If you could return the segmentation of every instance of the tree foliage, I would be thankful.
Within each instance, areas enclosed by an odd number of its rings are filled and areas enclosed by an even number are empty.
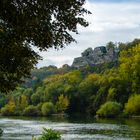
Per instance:
[[[9,104],[7,104],[2,108],[1,109],[1,114],[5,116],[8,116],[15,115],[15,110],[16,108],[15,103],[13,99],[12,99],[7,103]]]
[[[140,95],[139,94],[135,94],[133,95],[129,98],[127,103],[125,105],[124,112],[129,115],[140,115]]]
[[[120,63],[121,63],[120,65],[120,69],[119,69],[121,77],[130,85],[127,86],[131,86],[131,91],[134,93],[140,93],[140,67],[139,63],[140,65],[140,44],[136,46],[127,50],[128,51],[123,51],[121,52]]]
[[[68,100],[67,96],[65,96],[62,94],[58,97],[58,101],[56,103],[56,110],[58,113],[62,113],[68,108],[69,102],[69,98]]]
[[[31,99],[33,105],[38,105],[36,104],[40,103],[40,95],[38,94],[32,94]]]
[[[43,115],[46,116],[48,116],[55,112],[55,108],[52,102],[45,102],[42,106],[41,110]]]
[[[28,105],[28,101],[26,96],[24,95],[21,96],[21,101],[20,105],[22,110],[24,110]]]
[[[30,105],[29,106],[25,108],[22,115],[27,116],[37,116],[41,115],[40,112],[40,111],[36,106]]]
[[[41,50],[46,50],[53,47],[57,49],[61,48],[76,40],[71,36],[71,32],[78,33],[77,28],[78,24],[85,27],[89,25],[88,24],[83,17],[85,13],[86,14],[91,13],[83,7],[85,0],[41,0],[43,1],[38,0],[34,1],[30,0],[27,1],[23,0],[17,1],[19,0],[1,0],[0,3],[0,62],[0,91],[4,92],[8,92],[9,90],[13,90],[18,83],[21,82],[21,78],[29,76],[31,70],[35,66],[37,62],[40,58],[36,52],[32,49],[32,45],[37,47]]]
[[[116,102],[105,102],[107,103],[103,104],[97,112],[97,116],[98,115],[102,117],[117,117],[121,112],[121,108],[122,108],[121,104],[120,104]]]
[[[50,68],[54,73],[54,68],[56,73],[48,75],[41,82],[41,84],[37,84],[36,88],[32,87],[33,88],[19,87],[10,94],[7,95],[0,93],[0,104],[2,108],[1,110],[2,112],[4,107],[6,113],[10,115],[23,115],[23,110],[25,115],[30,115],[34,114],[34,116],[41,115],[47,116],[57,112],[58,113],[70,113],[68,114],[79,113],[93,115],[97,114],[104,117],[116,117],[118,113],[123,113],[123,108],[125,113],[125,114],[132,115],[139,115],[139,107],[140,79],[140,45],[133,46],[129,45],[134,43],[127,43],[126,46],[129,48],[121,50],[118,62],[118,65],[110,69],[104,67],[100,73],[92,72],[92,70],[86,72],[79,70],[72,70],[65,73],[61,68],[62,72],[61,74],[60,69],[57,69],[51,66]],[[8,105],[11,98],[14,104],[14,108],[13,111],[9,111],[13,105]],[[89,69],[94,69],[95,66]],[[43,71],[44,74],[44,68]]]

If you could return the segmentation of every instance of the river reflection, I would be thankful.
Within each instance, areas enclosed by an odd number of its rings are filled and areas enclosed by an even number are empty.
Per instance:
[[[38,136],[41,134],[41,131],[43,127],[47,128],[51,128],[60,131],[64,140],[136,140],[140,139],[140,119],[97,119],[89,118],[73,117],[65,118],[61,117],[41,118],[37,118],[17,117],[1,117],[0,120],[0,126],[4,131],[3,138],[2,136],[1,140],[31,140],[31,139],[33,135]]]

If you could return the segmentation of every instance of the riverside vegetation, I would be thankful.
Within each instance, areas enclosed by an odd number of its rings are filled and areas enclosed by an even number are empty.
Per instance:
[[[83,67],[79,69],[74,69],[67,65],[63,66],[62,68],[58,68],[54,66],[45,67],[40,69],[34,69],[32,72],[32,79],[26,79],[25,84],[19,85],[15,90],[11,92],[6,95],[2,93],[0,95],[0,101],[1,115],[8,116],[14,115],[19,116],[49,116],[53,114],[62,114],[66,113],[69,114],[78,113],[92,115],[97,115],[100,117],[110,117],[127,116],[140,115],[140,51],[140,39],[136,39],[132,42],[128,43],[119,43],[119,45],[115,45],[114,43],[108,43],[106,47],[112,47],[113,49],[117,48],[119,50],[118,54],[118,58],[116,61],[102,64],[94,66],[89,66]]]
[[[50,129],[43,128],[43,130],[42,135],[38,138],[33,137],[32,140],[61,140],[61,136],[60,133],[54,130]]]

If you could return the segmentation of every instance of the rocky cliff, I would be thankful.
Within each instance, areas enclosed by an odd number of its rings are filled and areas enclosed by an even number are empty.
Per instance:
[[[114,50],[116,49],[112,48],[107,48],[104,46],[99,46],[101,47],[96,47],[94,50],[91,48],[86,49],[81,55],[83,56],[74,59],[72,66],[74,68],[79,68],[84,67],[88,65],[92,66],[101,64],[111,62],[116,61],[118,57],[118,52]]]

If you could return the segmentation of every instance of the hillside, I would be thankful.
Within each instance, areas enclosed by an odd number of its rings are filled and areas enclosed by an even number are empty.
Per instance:
[[[70,67],[68,64],[64,64],[61,68],[56,68],[58,67],[54,66],[43,67],[39,69],[36,69],[32,70],[31,74],[31,78],[30,79],[26,79],[25,86],[26,87],[31,87],[35,86],[35,85],[43,80],[43,79],[48,77],[52,75],[59,74],[64,74],[73,70],[75,70],[77,69],[85,73],[85,74],[89,72],[93,72],[100,73],[104,71],[105,69],[114,67],[115,66],[116,66],[118,60],[118,56],[119,52],[117,47],[111,42],[105,46],[95,47],[94,51],[92,48],[88,48],[83,52],[80,54],[83,56],[74,59],[72,64]]]
[[[92,65],[83,65],[79,67],[74,68],[73,66],[64,65],[61,69],[54,66],[45,67],[40,69],[36,69],[32,71],[32,79],[28,79],[25,85],[20,86],[14,91],[7,95],[0,94],[0,103],[1,111],[2,115],[14,115],[37,116],[46,116],[50,115],[54,113],[69,113],[67,114],[80,113],[90,115],[97,115],[101,117],[113,117],[135,115],[140,115],[140,55],[140,40],[137,39],[132,42],[128,43],[120,43],[117,47],[120,51],[116,55],[112,55],[111,59],[105,59],[103,64],[102,57],[109,57],[105,56],[111,53],[106,51],[104,56],[98,57],[99,63]],[[83,52],[81,57],[90,56],[95,50],[89,49]],[[108,49],[110,42],[106,47]],[[95,48],[96,50],[101,48]],[[114,50],[116,47],[114,46]]]

